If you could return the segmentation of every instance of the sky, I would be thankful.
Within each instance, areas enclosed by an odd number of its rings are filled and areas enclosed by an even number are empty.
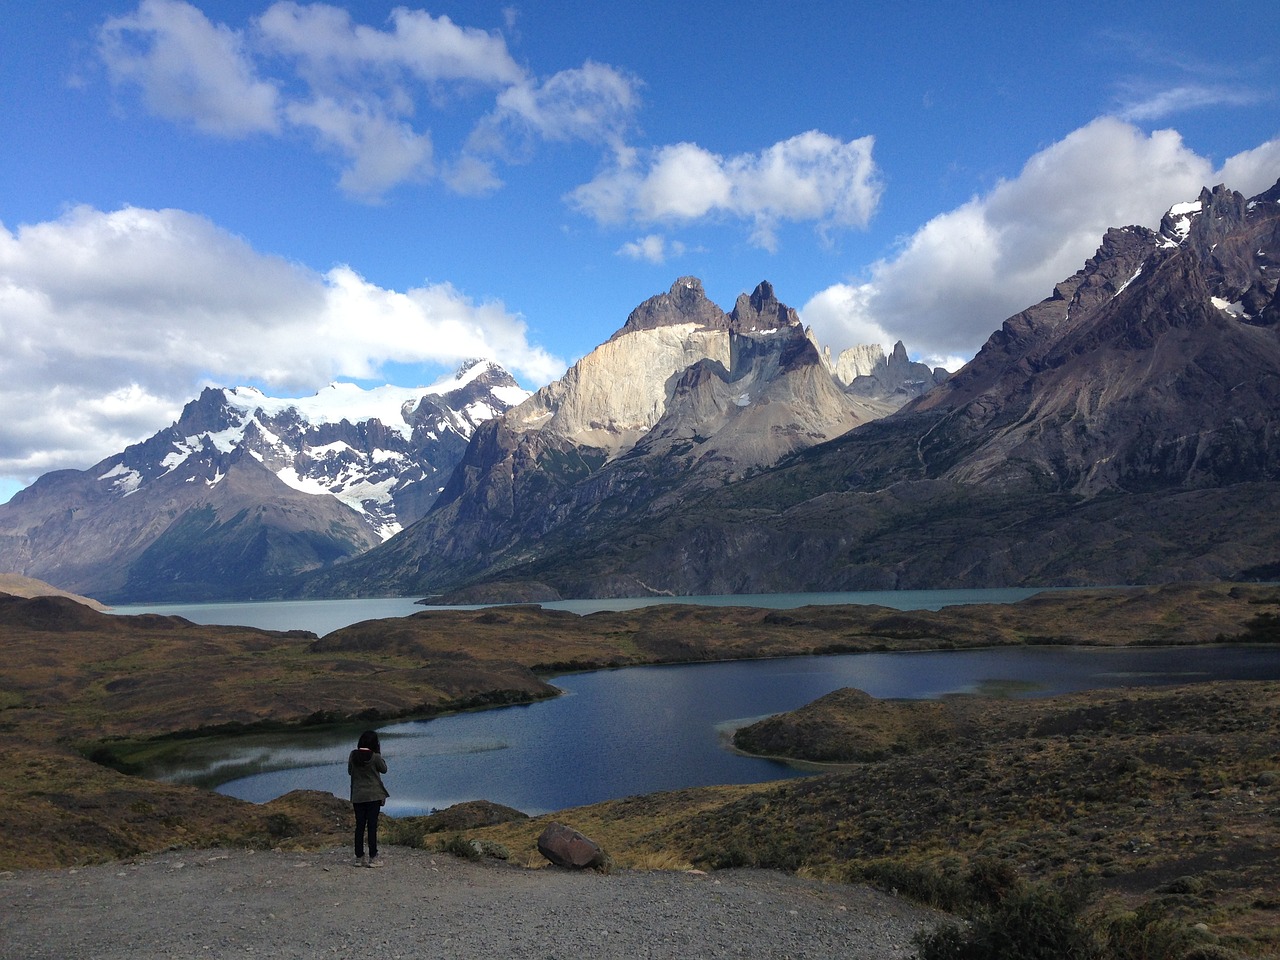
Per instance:
[[[692,274],[723,309],[766,279],[833,353],[858,344],[903,341],[913,358],[957,368],[1012,314],[1047,296],[1091,256],[1108,226],[1157,225],[1164,210],[1219,182],[1252,196],[1280,179],[1280,23],[1269,0],[999,3],[727,2],[444,2],[416,5],[208,0],[0,3],[0,502],[51,469],[83,469],[170,424],[204,386],[252,385],[274,396],[308,396],[332,383],[431,385],[474,356],[497,359],[529,390],[548,383],[619,328],[636,305]]]

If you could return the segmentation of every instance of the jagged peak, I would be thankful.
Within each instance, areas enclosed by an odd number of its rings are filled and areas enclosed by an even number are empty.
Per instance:
[[[684,276],[677,279],[667,292],[650,297],[633,310],[622,327],[609,340],[635,332],[688,323],[693,323],[701,327],[724,330],[728,325],[728,319],[723,310],[707,298],[701,280],[692,276]]]
[[[1162,247],[1169,249],[1183,246],[1193,232],[1218,235],[1244,221],[1249,204],[1241,193],[1228,188],[1225,184],[1219,184],[1211,188],[1204,186],[1195,200],[1173,204],[1161,220],[1159,231]]]
[[[1250,199],[1250,206],[1260,203],[1280,203],[1280,178],[1276,183],[1266,191]]]
[[[752,293],[740,295],[730,316],[730,329],[737,333],[766,332],[789,327],[803,328],[797,310],[783,304],[777,299],[772,284],[767,281],[761,281]]]

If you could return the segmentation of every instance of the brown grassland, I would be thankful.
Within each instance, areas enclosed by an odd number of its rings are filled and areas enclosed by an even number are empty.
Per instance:
[[[365,723],[553,696],[544,676],[573,669],[822,653],[1035,644],[1196,644],[1228,640],[1275,642],[1280,592],[1265,586],[1179,585],[1042,594],[1018,604],[970,606],[910,614],[879,607],[812,607],[785,611],[669,605],[582,617],[525,606],[469,611],[425,611],[411,617],[357,624],[319,639],[305,633],[199,626],[168,616],[111,617],[65,599],[0,596],[0,723],[9,751],[0,771],[0,868],[51,867],[121,858],[176,845],[321,846],[344,843],[348,805],[329,795],[299,792],[260,806],[192,787],[155,782],[120,772],[135,761],[183,752],[206,737],[311,724]],[[1121,903],[1153,902],[1189,923],[1203,922],[1234,950],[1261,955],[1280,947],[1280,683],[1240,682],[1090,693],[1038,700],[961,697],[923,703],[877,701],[856,691],[840,691],[795,712],[738,732],[740,749],[827,763],[805,779],[627,798],[542,818],[435,832],[430,818],[408,818],[388,825],[396,841],[427,845],[464,836],[504,846],[517,861],[539,864],[533,841],[549,819],[560,819],[602,842],[618,866],[671,867],[769,866],[837,880],[866,880],[947,908],[961,905],[961,878],[977,864],[995,862],[1029,880],[1084,878]]]

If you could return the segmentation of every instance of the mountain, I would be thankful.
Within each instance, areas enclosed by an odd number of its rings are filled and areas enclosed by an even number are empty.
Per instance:
[[[904,349],[895,350],[893,363],[870,352],[867,369],[885,380],[882,392],[855,380],[860,389],[844,389],[794,309],[780,302],[767,281],[740,297],[728,314],[710,301],[697,277],[681,277],[667,291],[640,304],[612,337],[547,387],[479,429],[434,508],[424,519],[350,568],[312,579],[306,590],[321,593],[424,591],[486,569],[525,562],[557,537],[568,536],[578,524],[642,515],[696,491],[718,489],[884,414],[905,402]]]
[[[925,393],[949,378],[950,374],[945,368],[930,368],[926,364],[910,360],[904,344],[899,340],[887,356],[879,345],[861,345],[844,350],[833,363],[828,352],[824,352],[824,361],[836,379],[853,395],[881,401],[887,408],[885,414],[896,410],[908,401]]]
[[[48,473],[0,507],[0,567],[108,601],[252,597],[273,579],[337,563],[374,547],[429,510],[478,425],[528,396],[505,370],[490,362],[473,362],[431,388],[360,388],[351,384],[334,384],[309,399],[276,399],[251,388],[206,388],[173,425],[84,471]]]
[[[597,412],[630,392],[626,367],[580,368],[577,382],[563,381],[480,430],[432,512],[400,536],[319,582],[329,589],[441,592],[474,599],[1143,582],[1276,577],[1280,565],[1280,187],[1248,199],[1222,185],[1170,210],[1157,231],[1135,226],[1109,230],[1092,258],[1041,302],[1006,320],[965,368],[881,420],[829,400],[812,374],[823,362],[811,343],[779,314],[765,284],[723,322],[687,280],[635,313],[613,342],[644,334],[676,345],[695,334],[728,350],[669,373],[664,406],[625,424]],[[579,433],[539,429],[571,409]]]

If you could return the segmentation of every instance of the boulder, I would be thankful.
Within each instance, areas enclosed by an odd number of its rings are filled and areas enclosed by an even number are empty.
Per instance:
[[[607,869],[608,858],[600,846],[576,830],[556,822],[551,822],[537,839],[538,851],[552,863],[558,866],[574,869]]]

